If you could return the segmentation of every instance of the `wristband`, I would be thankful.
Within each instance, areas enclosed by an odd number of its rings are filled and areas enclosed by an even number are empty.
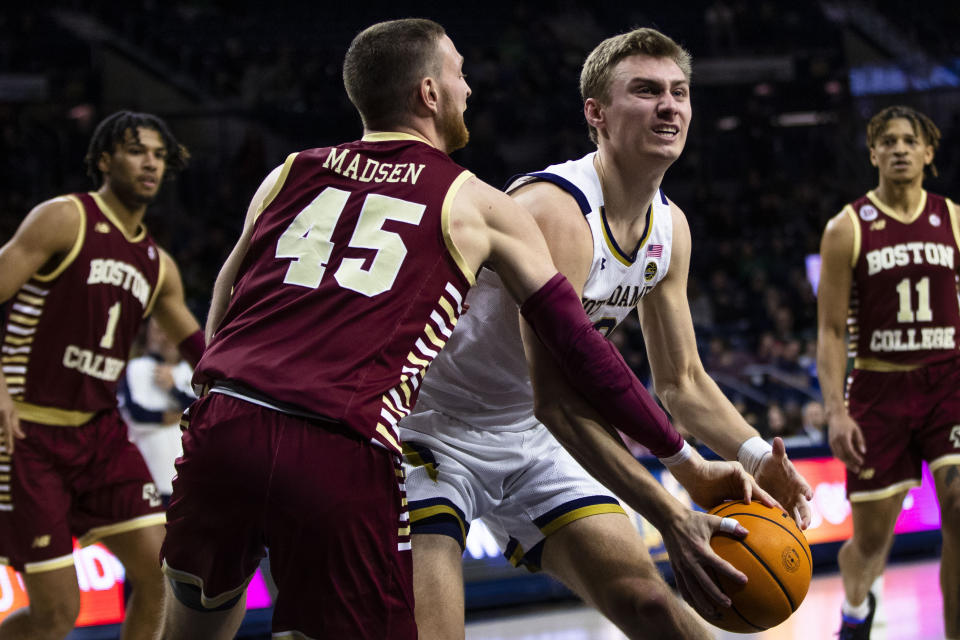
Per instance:
[[[177,346],[180,354],[190,365],[191,367],[195,367],[199,361],[203,353],[205,346],[204,333],[198,329],[192,334],[183,339]]]
[[[668,468],[676,466],[690,459],[692,456],[693,449],[688,442],[684,441],[683,445],[679,452],[671,456],[664,458],[660,458],[659,461]]]
[[[755,476],[758,469],[762,461],[768,454],[772,454],[772,446],[757,435],[748,439],[741,444],[737,454],[737,459],[748,473]]]

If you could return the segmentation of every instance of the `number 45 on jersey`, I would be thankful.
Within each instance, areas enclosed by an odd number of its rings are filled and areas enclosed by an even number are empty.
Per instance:
[[[344,258],[333,276],[340,286],[370,297],[377,295],[391,288],[407,254],[407,249],[399,234],[382,229],[384,222],[390,220],[416,225],[420,223],[426,206],[378,194],[369,194],[365,199],[348,246],[377,251],[368,269],[363,269],[365,260],[357,258]],[[316,289],[323,278],[335,245],[330,239],[352,193],[328,186],[297,215],[278,240],[275,255],[278,259],[293,258],[286,272],[283,283]]]

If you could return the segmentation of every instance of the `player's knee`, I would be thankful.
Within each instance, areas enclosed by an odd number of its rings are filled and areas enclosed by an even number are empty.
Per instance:
[[[646,624],[655,625],[659,623],[665,624],[671,619],[676,597],[662,580],[654,578],[638,578],[629,580],[617,581],[610,585],[604,597],[603,607],[608,616],[615,620],[632,624]]]
[[[34,624],[39,629],[43,629],[46,637],[54,638],[67,636],[74,627],[79,614],[80,606],[79,598],[64,598],[63,600],[48,603],[43,606],[31,604],[30,609]]]
[[[889,527],[874,526],[870,527],[863,527],[854,531],[854,535],[848,542],[849,546],[855,547],[859,555],[866,557],[874,557],[885,553],[888,545],[893,534],[893,525]]]

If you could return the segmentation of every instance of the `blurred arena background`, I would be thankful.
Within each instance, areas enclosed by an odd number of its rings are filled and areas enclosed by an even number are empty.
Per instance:
[[[464,57],[472,92],[466,116],[472,142],[453,157],[488,182],[500,186],[512,175],[590,151],[577,86],[582,58],[603,38],[639,25],[657,27],[693,52],[693,123],[685,152],[667,174],[663,190],[687,212],[694,240],[689,294],[704,364],[761,434],[788,437],[792,458],[804,458],[822,486],[821,522],[839,529],[820,534],[819,565],[828,571],[844,529],[842,479],[827,458],[815,368],[817,251],[825,220],[875,184],[876,172],[868,163],[864,132],[866,118],[888,104],[907,103],[929,114],[945,134],[935,162],[941,175],[924,183],[928,190],[960,198],[960,12],[950,3],[879,0],[785,3],[768,0],[695,0],[664,5],[572,2],[351,3],[78,0],[6,3],[0,14],[0,241],[6,241],[32,205],[60,193],[91,189],[81,163],[94,124],[117,109],[148,110],[165,118],[194,156],[190,168],[162,191],[146,220],[153,234],[180,264],[192,310],[204,319],[215,275],[238,235],[248,200],[264,175],[290,152],[359,137],[361,124],[341,87],[341,58],[354,34],[375,20],[422,15],[443,23]],[[468,560],[468,604],[475,611],[566,596],[547,580],[506,568],[479,540]],[[935,545],[937,523],[920,513],[926,494],[915,498],[917,525],[894,552],[903,555]],[[650,381],[637,322],[613,335],[641,379]],[[103,574],[110,563],[91,560],[94,573]],[[0,576],[0,609],[9,582]],[[91,627],[75,633],[104,638]],[[838,615],[839,595],[828,615]]]

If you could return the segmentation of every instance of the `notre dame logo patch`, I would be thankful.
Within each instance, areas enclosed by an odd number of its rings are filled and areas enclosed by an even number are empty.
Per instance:
[[[656,276],[658,272],[658,268],[656,262],[650,261],[652,262],[648,262],[644,270],[644,278],[646,282],[651,282]]]

